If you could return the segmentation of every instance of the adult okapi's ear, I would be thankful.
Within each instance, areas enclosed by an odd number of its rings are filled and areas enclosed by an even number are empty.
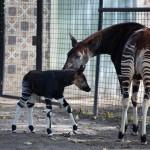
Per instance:
[[[75,47],[77,43],[77,39],[76,41],[75,36],[74,38],[70,32],[69,35],[72,42],[72,47]]]
[[[84,72],[85,68],[85,65],[81,65],[79,69],[78,68],[78,72],[79,74]]]

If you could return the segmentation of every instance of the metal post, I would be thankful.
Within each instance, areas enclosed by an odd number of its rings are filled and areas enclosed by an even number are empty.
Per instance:
[[[96,66],[95,81],[95,89],[94,98],[93,113],[95,117],[98,115],[98,91],[99,79],[99,75],[100,61],[100,56],[99,54],[96,58]],[[99,17],[98,30],[101,30],[102,28],[103,14],[103,12],[102,11],[99,11]],[[99,10],[101,10],[103,7],[103,0],[99,0]]]
[[[49,70],[50,68],[50,50],[51,44],[50,39],[50,35],[51,31],[50,33],[51,27],[51,0],[47,0],[48,8],[48,55],[47,53],[49,61],[47,62],[46,66]]]
[[[2,95],[3,85],[3,69],[4,65],[3,67],[4,63],[4,55],[5,45],[4,47],[5,44],[4,37],[5,39],[4,34],[5,36],[4,31],[5,27],[4,29],[5,22],[4,13],[4,0],[1,0],[0,3],[0,97]]]
[[[43,11],[43,1],[41,0],[37,0],[37,27],[36,36],[37,34],[36,43],[36,69],[38,70],[42,70],[42,32],[43,28],[42,30],[43,24],[43,18],[42,20],[43,15],[42,17]]]

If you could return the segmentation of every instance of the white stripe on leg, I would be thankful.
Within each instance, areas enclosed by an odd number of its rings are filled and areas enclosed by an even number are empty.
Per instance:
[[[142,110],[143,115],[142,122],[142,135],[145,135],[146,133],[146,123],[147,113],[149,106],[149,100],[147,99],[143,101]]]
[[[123,109],[122,118],[121,129],[120,129],[123,134],[124,134],[125,130],[125,126],[127,118],[127,109],[125,109],[124,111]]]
[[[133,106],[133,134],[137,134],[137,131],[136,131],[138,128],[138,113],[137,102],[137,98],[139,86],[139,82],[137,82],[133,81],[136,83],[132,83],[137,85],[135,86],[134,84],[133,89],[132,98],[131,98]]]
[[[15,117],[12,124],[15,125],[16,125],[16,124],[20,117],[21,116],[22,108],[17,104],[16,108]]]
[[[127,113],[129,106],[129,99],[127,98],[123,98],[122,101],[123,108],[122,117],[121,126],[119,134],[119,139],[123,139],[123,138],[125,131],[125,127],[127,119]]]
[[[52,113],[49,109],[46,114],[47,115],[46,120],[47,124],[47,128],[51,128],[52,123],[51,119],[52,115]],[[48,115],[49,115],[49,116],[48,117]]]
[[[69,113],[70,118],[72,123],[72,125],[77,125],[75,121],[72,113]]]
[[[138,118],[137,105],[135,108],[133,105],[133,124],[138,125]]]
[[[141,139],[141,144],[147,144],[146,133],[146,123],[147,113],[149,106],[149,99],[144,99],[142,107],[143,118],[142,119],[142,126]]]
[[[64,98],[63,97],[59,99],[58,98],[58,102],[63,106],[64,102]]]
[[[28,124],[28,126],[32,125],[33,127],[33,107],[31,108],[27,108],[28,111],[27,112]]]

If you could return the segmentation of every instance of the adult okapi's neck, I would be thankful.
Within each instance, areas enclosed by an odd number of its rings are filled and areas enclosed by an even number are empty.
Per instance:
[[[109,54],[117,72],[117,74],[120,74],[120,70],[121,58],[124,47],[130,36],[137,30],[138,30],[145,27],[144,26],[140,24],[136,23],[120,23],[122,24],[117,24],[99,31],[93,34],[84,40],[85,44],[86,42],[88,46],[94,57],[95,56],[101,54]]]
[[[104,50],[103,45],[103,39],[104,37],[103,30],[101,30],[99,31],[94,33],[88,37],[84,40],[83,39],[83,43],[84,43],[88,46],[89,54],[91,57],[101,54],[110,54],[110,53],[109,49],[105,48]]]
[[[89,48],[93,55],[94,56],[98,55],[99,54],[108,54],[112,56],[110,57],[114,57],[117,55],[118,58],[118,55],[121,56],[124,46],[131,34],[135,33],[133,32],[144,27],[143,25],[136,23],[120,23],[122,24],[117,24],[99,31],[93,34],[84,40],[82,41],[87,44]]]

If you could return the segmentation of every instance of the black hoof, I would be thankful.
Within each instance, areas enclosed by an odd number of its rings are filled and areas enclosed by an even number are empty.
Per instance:
[[[120,130],[118,134],[118,139],[122,140],[124,136],[124,135]]]
[[[28,126],[28,127],[31,132],[34,132],[34,127],[31,125]]]
[[[138,125],[133,124],[133,130],[132,128],[133,132],[132,135],[138,135]]]
[[[47,128],[47,132],[48,136],[52,136],[52,130],[49,128]]]
[[[141,136],[141,144],[145,145],[146,143],[147,145],[146,134],[145,134]]]
[[[16,125],[12,125],[12,132],[15,132],[16,130]]]
[[[73,131],[75,131],[79,128],[78,127],[77,125],[73,125]]]

